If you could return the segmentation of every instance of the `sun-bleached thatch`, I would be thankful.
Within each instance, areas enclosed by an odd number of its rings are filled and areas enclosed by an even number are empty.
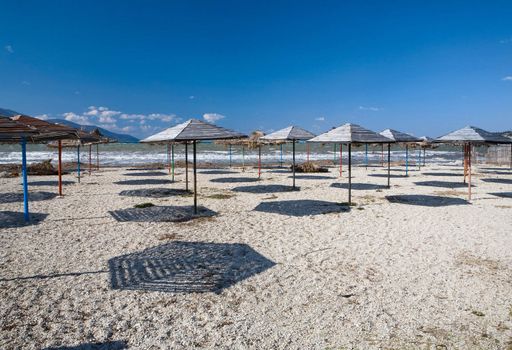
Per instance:
[[[304,140],[308,140],[316,136],[316,135],[302,128],[295,126],[290,126],[285,128],[261,137],[261,141],[283,141]]]
[[[309,142],[328,143],[341,143],[345,144],[360,143],[392,143],[394,141],[377,133],[355,124],[348,123],[319,135],[307,141]]]
[[[386,129],[382,131],[379,134],[392,140],[395,142],[400,143],[408,143],[419,142],[422,140],[421,139],[412,135],[392,129]]]
[[[447,143],[462,143],[467,142],[479,144],[508,144],[512,143],[512,139],[503,136],[497,133],[489,132],[480,128],[475,127],[471,126],[467,126],[457,130],[440,137],[434,140],[434,142]]]
[[[11,117],[11,119],[28,127],[38,132],[31,137],[34,142],[42,141],[59,140],[70,139],[74,139],[78,138],[77,129],[70,127],[58,124],[52,123],[36,118],[24,115],[16,115],[18,116]]]
[[[0,142],[7,143],[15,142],[19,142],[23,138],[30,137],[38,133],[34,129],[10,119],[5,117],[0,117]]]

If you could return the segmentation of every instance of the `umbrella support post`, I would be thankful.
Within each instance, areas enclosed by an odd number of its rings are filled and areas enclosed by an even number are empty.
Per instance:
[[[185,145],[185,168],[186,186],[186,191],[190,190],[189,189],[188,172],[188,142],[186,142]]]
[[[246,147],[242,146],[242,172],[245,172],[245,148]]]
[[[418,152],[418,157],[417,161],[418,165],[418,169],[421,170],[421,149],[419,149]]]
[[[336,144],[333,144],[333,162],[335,165],[336,159]]]
[[[174,151],[174,144],[171,144],[171,177],[172,177],[171,179],[174,183],[175,179],[175,168]]]
[[[384,146],[382,143],[381,148],[381,166],[384,167]]]
[[[229,147],[229,168],[233,167],[232,166],[232,146],[231,144],[227,147]]]
[[[512,169],[512,143],[510,146],[510,169]]]
[[[80,145],[78,145],[77,148],[77,171],[78,183],[80,183],[81,176],[80,161]]]
[[[293,153],[292,157],[293,157],[292,161],[293,179],[293,188],[295,191],[296,187],[295,176],[296,170],[295,161],[296,163],[295,154],[295,140],[293,140],[292,145],[293,150],[292,154]]]
[[[390,143],[387,144],[388,162],[388,168],[387,175],[388,173],[387,182],[387,187],[389,190],[390,186],[390,166],[391,158]]]
[[[100,169],[99,158],[99,144],[96,144],[96,167],[98,171]]]
[[[261,177],[261,145],[259,145],[258,148],[258,179],[262,178]]]
[[[467,146],[465,143],[463,146],[463,162],[464,174],[464,178],[463,182],[464,184],[466,183],[467,169]]]
[[[426,148],[424,148],[423,151],[423,165],[425,168],[426,164]]]
[[[280,167],[283,167],[283,145],[281,142],[280,147]],[[511,158],[512,160],[512,156],[511,154]]]
[[[196,155],[196,141],[193,141],[193,167],[194,187],[194,214],[197,214],[197,174]]]
[[[26,142],[25,138],[22,138],[21,142],[22,154],[22,182],[23,190],[24,212],[24,218],[25,222],[29,222],[30,218],[29,212],[28,197],[28,193],[27,172],[26,149]]]
[[[406,152],[405,167],[405,172],[406,172],[405,176],[408,177],[408,145],[406,145]]]
[[[91,175],[92,171],[92,146],[93,145],[89,144],[89,175]]]
[[[307,152],[307,162],[311,161],[310,160],[310,145],[308,144],[306,144]]]
[[[348,165],[349,171],[348,176],[349,184],[348,201],[348,205],[351,206],[351,185],[352,181],[351,170],[351,143],[349,143],[348,146]]]
[[[471,166],[472,168],[471,159],[471,143],[469,143],[468,146],[468,162],[467,160],[468,166],[468,200],[471,201],[471,195],[472,197],[471,188]]]
[[[342,144],[340,144],[340,157],[339,164],[340,162],[339,167],[339,176],[342,177]]]
[[[366,142],[365,147],[365,167],[367,171],[368,168],[368,145]]]
[[[58,142],[58,188],[59,196],[60,196],[64,195],[62,193],[62,142],[60,139]]]
[[[169,174],[171,174],[171,170],[170,157],[169,144],[166,144],[166,161],[168,169]]]

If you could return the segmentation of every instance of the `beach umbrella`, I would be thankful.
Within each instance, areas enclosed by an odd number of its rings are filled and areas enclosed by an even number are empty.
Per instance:
[[[471,145],[498,144],[512,144],[512,139],[500,135],[496,133],[489,132],[480,128],[469,126],[463,128],[449,133],[434,140],[434,142],[448,144],[463,145],[464,155],[464,180],[467,172],[468,176],[468,199],[471,200]]]
[[[37,133],[35,130],[25,125],[4,117],[0,117],[0,143],[15,143],[20,142],[22,154],[22,184],[23,188],[24,210],[24,219],[27,223],[30,219],[29,212],[28,197],[26,150],[26,141]]]
[[[348,204],[351,205],[351,149],[352,145],[356,145],[368,143],[379,143],[388,145],[388,189],[390,186],[390,144],[394,141],[390,139],[372,131],[355,124],[348,123],[319,135],[307,141],[310,142],[344,144],[348,145],[348,156],[349,178],[349,183]]]
[[[306,141],[316,136],[314,134],[306,130],[296,126],[290,126],[285,128],[261,137],[260,140],[265,142],[266,141],[274,142],[277,141],[292,141],[292,160],[293,182],[293,188],[296,189],[295,180],[296,165],[295,162],[295,147],[296,141]]]
[[[421,141],[417,143],[420,147],[420,164],[421,162],[421,148],[423,151],[423,161],[422,159],[423,166],[425,166],[426,160],[426,148],[435,148],[434,144],[433,143],[434,139],[427,136],[422,136],[418,138],[421,140]]]
[[[197,214],[197,178],[196,145],[198,141],[230,139],[246,137],[246,135],[221,127],[195,119],[191,119],[185,122],[164,130],[145,139],[140,141],[144,143],[166,143],[180,141],[185,142],[186,146],[190,141],[193,146],[193,163],[194,185],[194,213]]]
[[[396,143],[400,143],[405,144],[406,151],[405,168],[406,176],[408,176],[408,165],[409,161],[408,156],[408,148],[410,143],[416,143],[421,141],[421,139],[409,134],[395,130],[391,129],[385,129],[379,134],[386,137],[392,140]]]
[[[26,126],[31,128],[37,132],[37,134],[31,137],[33,142],[46,142],[54,140],[58,141],[58,188],[59,196],[63,196],[62,189],[62,140],[73,139],[78,139],[78,131],[77,129],[62,125],[48,122],[40,119],[24,115],[16,115],[18,116],[11,117],[11,119]]]

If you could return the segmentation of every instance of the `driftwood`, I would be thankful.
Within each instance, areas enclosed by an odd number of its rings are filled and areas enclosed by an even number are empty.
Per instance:
[[[306,162],[304,163],[295,165],[295,171],[299,173],[325,173],[330,171],[328,169],[317,165],[312,162]],[[292,167],[291,168],[293,171]]]

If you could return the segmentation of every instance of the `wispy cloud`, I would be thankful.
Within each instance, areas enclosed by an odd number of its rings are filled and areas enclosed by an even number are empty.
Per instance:
[[[500,44],[512,44],[512,37],[511,37],[504,39],[500,40]]]
[[[321,122],[325,121],[325,117],[322,116],[320,117],[315,118],[315,121],[323,121]]]
[[[86,115],[80,115],[73,112],[67,112],[62,114],[65,120],[81,124],[88,125],[92,124],[89,119]]]
[[[21,84],[26,86],[30,86],[32,84],[28,81],[25,81],[25,80],[21,82]]]
[[[194,95],[190,95],[189,98],[190,100],[194,100],[195,98],[195,96]]]
[[[13,54],[14,53],[14,49],[13,49],[12,45],[5,45],[4,47],[6,51],[10,54]]]
[[[37,115],[34,117],[42,120],[46,120],[50,119],[50,116],[47,114],[40,114],[42,115]]]
[[[380,107],[364,106],[359,106],[358,108],[359,110],[370,111],[377,112],[383,109]]]
[[[512,81],[512,76],[504,76],[506,77],[502,78],[503,81]]]
[[[225,118],[225,116],[217,113],[206,113],[203,115],[203,119],[208,122],[211,123],[213,123],[217,121]]]

